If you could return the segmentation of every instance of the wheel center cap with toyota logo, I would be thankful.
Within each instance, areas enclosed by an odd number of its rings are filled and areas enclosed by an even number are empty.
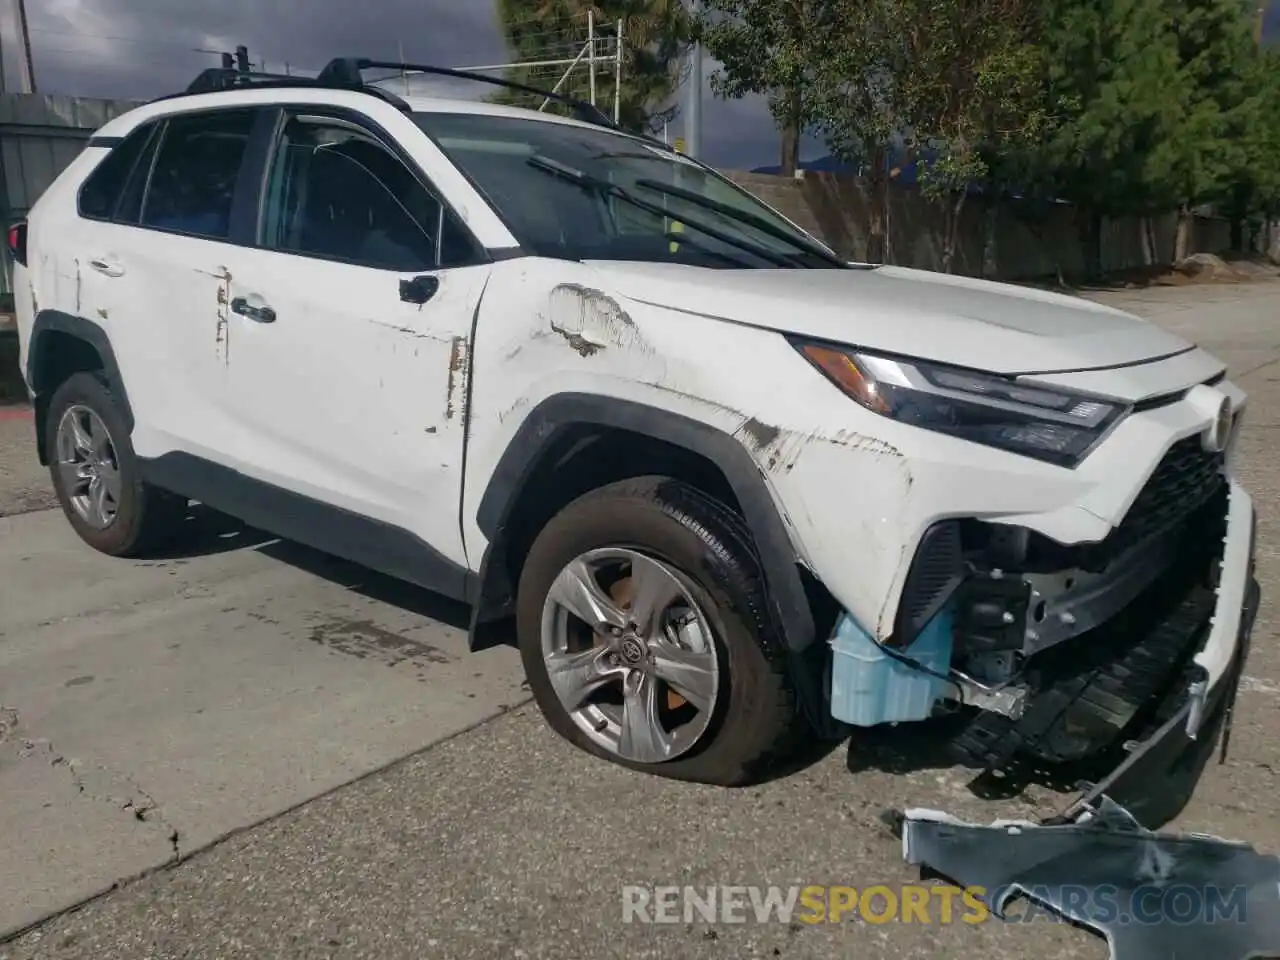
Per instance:
[[[628,636],[621,641],[620,648],[620,652],[624,660],[629,664],[633,665],[638,664],[645,659],[646,649],[642,642],[634,637]]]

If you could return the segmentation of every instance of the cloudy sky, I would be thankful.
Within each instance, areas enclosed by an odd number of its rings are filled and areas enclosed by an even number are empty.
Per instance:
[[[216,54],[197,52],[230,50],[243,42],[255,63],[265,58],[268,69],[317,69],[337,54],[397,60],[399,43],[407,60],[459,67],[500,63],[508,59],[496,27],[492,0],[154,0],[26,0],[39,91],[120,98],[156,96],[183,88],[199,70],[218,63]],[[708,91],[704,100],[703,155],[710,163],[744,169],[778,162],[779,141],[761,100],[716,101]],[[7,40],[3,50],[8,89],[17,89],[17,52]],[[0,0],[0,35],[10,39],[13,0]],[[672,127],[672,136],[680,134],[678,121]]]
[[[26,0],[38,86],[41,91],[105,97],[150,97],[180,89],[201,69],[218,63],[215,53],[245,43],[254,62],[265,60],[268,69],[317,69],[336,54],[396,59],[400,43],[407,59],[453,67],[500,63],[508,59],[496,27],[492,0],[88,0]],[[740,170],[778,162],[779,143],[763,102],[754,98],[728,102],[716,100],[707,89],[704,98],[703,158],[714,164]],[[0,0],[0,22],[7,89],[17,89],[17,52],[12,45],[14,0]],[[1280,2],[1270,3],[1268,38],[1280,37]],[[823,154],[821,144],[809,143],[804,151],[806,158]],[[673,137],[682,133],[678,119],[670,131]]]

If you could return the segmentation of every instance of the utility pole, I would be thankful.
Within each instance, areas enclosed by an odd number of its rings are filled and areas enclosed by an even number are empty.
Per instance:
[[[29,27],[25,7],[25,0],[16,0],[16,15],[22,58],[22,91],[26,93],[36,93],[36,86],[33,66]]]
[[[684,93],[684,124],[686,149],[689,156],[700,158],[702,151],[702,94],[703,52],[700,44],[694,44],[690,46],[689,55],[690,68]],[[700,6],[699,0],[689,0],[689,13],[692,18],[698,14]]]
[[[1260,49],[1262,45],[1265,19],[1270,4],[1270,0],[1259,0],[1256,14],[1257,14],[1254,33],[1255,46]]]

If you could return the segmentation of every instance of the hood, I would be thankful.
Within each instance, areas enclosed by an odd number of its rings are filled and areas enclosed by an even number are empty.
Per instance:
[[[1066,372],[1136,364],[1191,349],[1190,343],[1136,316],[1083,299],[1025,287],[892,266],[849,270],[720,270],[684,265],[636,262],[594,261],[589,265],[602,274],[601,287],[638,302],[860,347],[1004,374]]]

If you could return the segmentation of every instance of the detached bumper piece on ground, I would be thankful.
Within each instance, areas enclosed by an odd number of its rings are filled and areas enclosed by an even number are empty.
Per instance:
[[[1071,822],[1051,826],[1000,821],[987,826],[966,824],[934,811],[906,811],[903,827],[903,857],[964,886],[983,888],[983,898],[995,916],[1011,920],[1008,908],[1022,898],[1028,903],[1027,919],[1037,907],[1106,936],[1114,960],[1166,960],[1171,957],[1201,957],[1225,960],[1280,956],[1280,858],[1263,856],[1247,845],[1204,836],[1175,836],[1150,832],[1119,806],[1103,798]]]
[[[1040,823],[997,821],[987,826],[971,825],[934,810],[909,810],[893,819],[901,829],[904,859],[978,893],[996,917],[1012,919],[1008,907],[1021,900],[1036,908],[1106,936],[1114,960],[1154,960],[1177,956],[1238,960],[1255,957],[1280,957],[1280,858],[1261,856],[1248,845],[1200,835],[1179,836],[1152,832],[1182,810],[1217,741],[1225,762],[1233,710],[1260,598],[1252,564],[1254,525],[1250,515],[1247,544],[1222,556],[1222,579],[1242,588],[1242,600],[1219,587],[1218,617],[1206,625],[1198,615],[1189,617],[1207,637],[1198,659],[1235,643],[1229,657],[1213,659],[1222,672],[1208,671],[1165,699],[1149,722],[1149,735],[1125,744],[1124,759],[1107,775],[1091,785],[1060,815]]]

